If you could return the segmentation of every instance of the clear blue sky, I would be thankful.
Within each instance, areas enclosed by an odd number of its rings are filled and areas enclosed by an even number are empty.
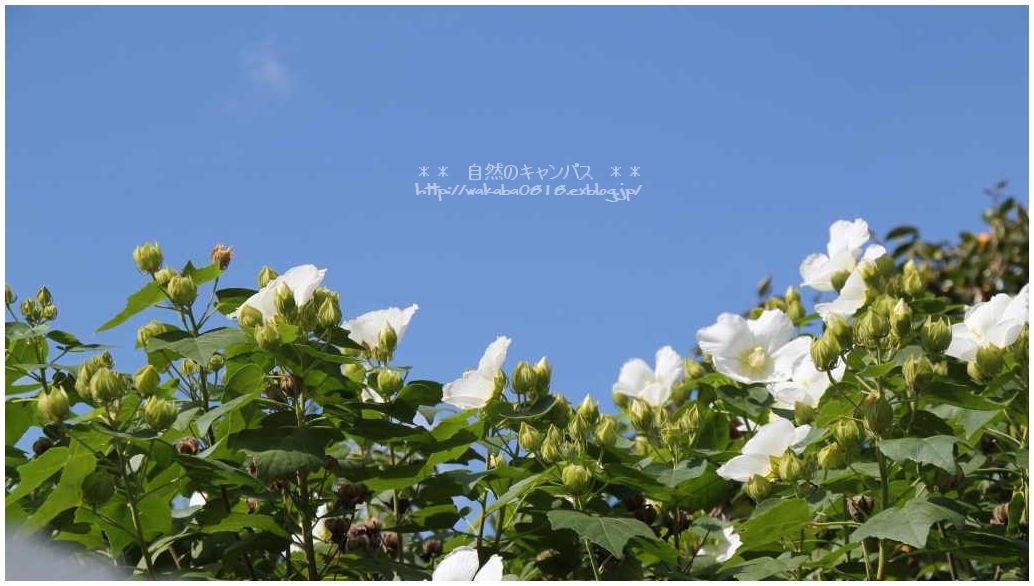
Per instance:
[[[550,356],[556,388],[574,399],[589,391],[607,401],[621,362],[671,343],[683,354],[694,345],[695,332],[722,311],[741,311],[752,302],[756,281],[771,271],[777,291],[798,281],[797,266],[806,253],[823,250],[830,221],[862,216],[880,233],[899,223],[917,223],[932,238],[979,226],[983,187],[1005,177],[1025,200],[1028,192],[1027,7],[987,8],[38,8],[7,8],[6,279],[23,296],[46,282],[62,310],[58,325],[88,339],[131,348],[138,320],[101,335],[92,333],[142,282],[129,257],[134,244],[159,240],[170,260],[205,259],[214,242],[230,243],[237,252],[225,286],[253,286],[258,267],[312,263],[329,268],[327,285],[340,291],[346,317],[390,305],[421,304],[398,357],[421,377],[447,381],[475,363],[497,333],[514,337],[509,361]],[[454,174],[472,162],[588,163],[599,180],[611,165],[640,165],[642,192],[633,202],[607,203],[593,199],[469,199],[438,202],[413,195],[418,166],[448,165]]]

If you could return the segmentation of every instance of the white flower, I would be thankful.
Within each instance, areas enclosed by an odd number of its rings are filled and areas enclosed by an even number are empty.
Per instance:
[[[834,315],[845,318],[851,317],[865,304],[867,287],[861,273],[863,266],[886,254],[885,248],[879,245],[871,245],[866,249],[860,262],[851,272],[836,299],[830,302],[816,304],[815,308],[817,313],[825,320]]]
[[[810,354],[806,354],[793,367],[790,381],[768,384],[768,390],[775,400],[775,407],[786,409],[794,409],[796,403],[800,402],[812,407],[817,407],[822,396],[831,384],[830,378],[826,372],[820,371],[816,368]],[[838,361],[837,366],[829,373],[834,380],[840,380],[846,367],[842,361]]]
[[[511,343],[511,338],[500,336],[486,348],[476,370],[468,370],[458,379],[447,384],[443,388],[443,401],[462,409],[482,408],[491,399],[495,391],[495,377],[505,361],[508,349]]]
[[[1025,285],[1015,297],[1003,293],[994,296],[988,301],[975,304],[966,311],[963,322],[952,326],[952,338],[949,347],[945,350],[946,354],[967,362],[975,362],[978,349],[990,346],[1005,348],[1015,342],[1028,320],[1028,289],[1029,285]]]
[[[673,385],[684,377],[684,372],[682,359],[671,346],[665,346],[656,351],[655,362],[655,368],[651,369],[645,361],[639,358],[629,360],[621,367],[618,380],[613,386],[613,392],[644,400],[649,404],[656,407],[664,405],[670,397]]]
[[[700,554],[713,556],[717,562],[722,563],[731,559],[742,543],[740,536],[735,531],[732,526],[724,528],[719,535],[718,533],[716,542],[704,545],[700,550]]]
[[[205,506],[207,503],[207,498],[200,492],[193,492],[189,500],[188,505],[189,507],[200,506]]]
[[[804,448],[800,445],[812,428],[808,425],[796,427],[787,419],[778,418],[758,428],[755,434],[743,447],[740,455],[733,458],[724,464],[717,470],[717,474],[724,478],[741,482],[745,482],[755,475],[766,476],[771,470],[771,457],[781,456],[791,447],[798,452]]]
[[[307,264],[294,267],[271,281],[264,287],[245,301],[239,308],[228,316],[235,320],[243,307],[250,306],[260,311],[264,320],[268,320],[276,315],[275,302],[276,289],[282,284],[286,284],[293,293],[295,303],[298,307],[302,307],[311,300],[315,291],[320,285],[325,277],[326,269],[318,269],[315,265]]]
[[[841,220],[834,222],[829,229],[830,237],[827,247],[827,254],[815,253],[805,258],[800,267],[803,284],[821,291],[833,291],[832,277],[837,273],[854,269],[858,252],[870,237],[868,225],[863,219],[857,219],[852,222]]]
[[[810,338],[804,335],[793,340],[794,328],[792,321],[780,310],[775,309],[765,311],[756,319],[748,320],[738,315],[727,313],[720,314],[715,324],[699,330],[696,335],[701,349],[712,356],[716,370],[735,380],[744,383],[768,383],[790,380],[793,365],[810,350]]]
[[[358,344],[363,344],[372,349],[378,345],[380,334],[387,324],[392,326],[400,342],[405,333],[413,316],[418,309],[418,305],[414,304],[406,308],[391,307],[366,313],[344,324],[344,328],[349,331],[349,337]]]
[[[479,571],[479,557],[476,549],[470,545],[454,549],[439,562],[432,575],[432,581],[501,581],[503,577],[503,566],[502,559],[497,555],[492,555]]]

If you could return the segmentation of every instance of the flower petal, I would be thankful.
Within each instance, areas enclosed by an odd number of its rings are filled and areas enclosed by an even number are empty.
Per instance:
[[[670,346],[664,346],[657,351],[655,359],[655,379],[663,384],[670,391],[672,385],[683,377],[684,373],[683,363],[682,359],[676,351]]]
[[[740,482],[745,482],[755,475],[767,475],[771,469],[770,458],[766,455],[748,454],[745,454],[734,457],[718,468],[716,472],[720,477]]]
[[[494,394],[495,384],[493,378],[487,377],[479,371],[468,371],[461,378],[446,384],[443,388],[442,401],[462,409],[480,408],[487,404]]]
[[[945,354],[966,362],[975,362],[977,351],[979,347],[977,340],[973,333],[965,323],[951,325],[951,341],[945,352]]]
[[[794,332],[794,326],[792,320],[782,311],[778,309],[765,310],[756,320],[749,320],[747,324],[753,336],[754,345],[764,347],[772,356],[781,347],[791,340]]]
[[[772,355],[773,363],[773,367],[769,382],[775,381],[791,379],[794,369],[805,357],[810,357],[810,348],[812,340],[811,336],[800,336],[783,345],[774,351]]]
[[[488,346],[479,362],[478,370],[486,375],[494,376],[496,372],[500,369],[505,361],[511,341],[509,337],[503,336],[499,336]]]
[[[614,385],[612,391],[618,393],[623,394],[634,398],[638,398],[644,389],[654,381],[654,372],[645,361],[639,358],[635,358],[625,362],[619,373],[618,381]]]
[[[700,346],[703,351],[716,357],[734,358],[738,359],[741,354],[753,347],[754,343],[753,335],[746,319],[739,315],[728,313],[724,313],[718,316],[715,324],[698,330],[697,339]]]
[[[829,229],[830,238],[827,247],[830,258],[841,252],[848,251],[853,257],[870,238],[869,228],[867,222],[861,218],[853,221],[839,220],[833,223]]]
[[[753,437],[745,444],[741,450],[743,454],[756,455],[768,457],[781,455],[793,444],[795,428],[792,423],[782,418],[777,419],[759,427]]]
[[[492,555],[489,559],[473,578],[474,581],[501,581],[503,577],[503,562],[501,557],[497,555]]]
[[[432,575],[432,581],[471,581],[478,571],[479,563],[478,553],[474,547],[465,546],[454,549],[439,562]]]

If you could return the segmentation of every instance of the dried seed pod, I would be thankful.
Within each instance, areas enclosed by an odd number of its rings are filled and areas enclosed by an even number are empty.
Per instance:
[[[176,442],[175,447],[178,453],[186,455],[197,455],[201,449],[201,443],[197,438],[191,437],[184,437]]]
[[[439,539],[429,538],[422,543],[422,552],[421,557],[425,562],[441,555],[442,551],[442,543]]]
[[[871,497],[864,495],[855,495],[847,499],[847,506],[850,516],[856,521],[861,522],[868,518],[872,511],[875,503]]]

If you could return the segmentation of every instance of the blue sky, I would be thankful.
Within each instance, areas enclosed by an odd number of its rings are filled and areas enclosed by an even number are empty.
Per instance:
[[[157,239],[171,261],[203,260],[216,241],[237,248],[225,286],[252,286],[260,265],[281,269],[308,262],[329,268],[327,285],[340,291],[346,317],[390,305],[421,304],[398,357],[420,377],[447,381],[476,364],[483,349],[498,333],[513,337],[509,362],[548,355],[554,365],[554,387],[576,400],[589,391],[606,402],[622,361],[670,344],[684,354],[719,312],[748,308],[758,279],[772,272],[777,291],[798,282],[797,266],[806,253],[823,250],[830,221],[864,216],[879,234],[899,223],[918,224],[928,237],[945,238],[979,225],[983,188],[1004,177],[1024,200],[1028,194],[1027,7],[983,8],[45,8],[7,7],[6,280],[23,296],[46,282],[62,310],[57,326],[115,346],[126,370],[141,360],[128,352],[140,319],[109,333],[92,333],[142,282],[129,257],[134,244]],[[554,166],[583,163],[605,184],[611,165],[640,166],[642,192],[630,202],[607,203],[597,198],[475,198],[436,200],[414,195],[419,166],[449,165],[451,181],[463,182],[468,164],[489,162]]]

